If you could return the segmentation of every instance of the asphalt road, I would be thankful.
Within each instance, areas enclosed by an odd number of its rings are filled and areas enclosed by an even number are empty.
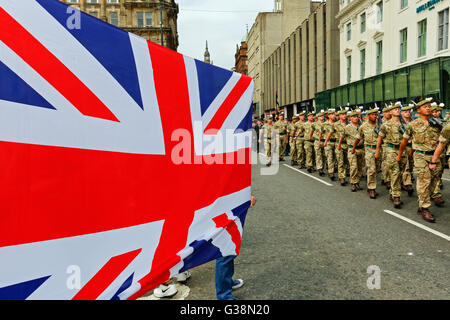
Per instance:
[[[417,199],[415,194],[411,198],[405,193],[402,197],[404,204],[401,209],[395,209],[388,198],[388,192],[384,186],[378,186],[379,197],[374,201],[367,196],[365,179],[361,184],[364,190],[352,194],[349,186],[343,187],[315,173],[309,175],[305,170],[293,170],[287,161],[281,162],[276,175],[261,175],[262,164],[252,165],[252,192],[257,198],[256,206],[249,210],[246,220],[240,256],[235,260],[235,277],[244,279],[245,285],[234,292],[236,297],[243,300],[346,299],[450,299],[450,174],[446,169],[443,192],[447,205],[443,208],[430,208],[438,221],[433,224],[424,221],[417,213]],[[192,274],[186,285],[190,291],[182,297],[187,300],[215,300],[214,271],[215,263],[211,262],[191,270]],[[384,210],[392,211],[393,216]]]

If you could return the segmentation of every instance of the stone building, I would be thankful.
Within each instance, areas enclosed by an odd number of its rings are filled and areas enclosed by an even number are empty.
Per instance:
[[[407,103],[425,96],[431,96],[443,102],[448,106],[450,102],[450,59],[449,36],[449,1],[439,0],[359,0],[341,1],[337,16],[340,33],[340,86],[318,95],[318,100],[326,104],[337,107],[344,105],[363,105],[367,108],[376,104],[392,101]]]
[[[262,68],[265,75],[262,86],[264,91],[263,104],[264,111],[274,110],[276,97],[278,97],[278,102],[289,118],[294,114],[304,110],[315,110],[315,93],[333,88],[339,85],[339,31],[336,16],[339,10],[339,1],[328,1],[326,2],[313,2],[313,10],[305,20],[299,22],[297,27],[265,61]]]
[[[164,46],[176,51],[179,45],[177,27],[177,20],[179,9],[178,4],[173,0],[76,0],[61,0],[62,2],[78,8],[83,11],[120,28],[128,32],[131,32],[156,43],[161,44],[161,26],[160,9],[162,3],[162,11],[163,41]]]
[[[257,16],[249,32],[248,39],[248,73],[254,80],[255,87],[254,92],[254,102],[253,106],[255,114],[261,115],[263,111],[262,104],[264,93],[263,86],[265,73],[262,67],[264,62],[280,45],[298,26],[299,22],[307,18],[317,5],[309,0],[274,0],[274,8],[273,12],[260,12]]]

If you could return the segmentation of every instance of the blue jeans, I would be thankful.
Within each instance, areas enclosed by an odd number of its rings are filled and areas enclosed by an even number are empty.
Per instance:
[[[237,256],[226,256],[228,257],[223,257],[216,259],[215,281],[216,289],[216,295],[218,300],[233,300],[237,299],[232,295],[232,290],[233,280],[232,278],[234,274],[234,260]]]

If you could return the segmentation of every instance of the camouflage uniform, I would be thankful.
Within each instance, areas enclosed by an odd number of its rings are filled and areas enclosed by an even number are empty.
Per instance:
[[[316,160],[316,168],[318,171],[322,171],[324,167],[324,151],[323,144],[325,140],[323,137],[323,124],[318,121],[314,124],[314,131],[313,135],[314,141],[314,148]],[[319,141],[319,137],[322,132],[322,137],[321,141]],[[319,142],[321,145],[320,149],[319,147]]]
[[[419,118],[409,123],[403,136],[404,139],[412,140],[412,146],[414,150],[414,167],[417,174],[417,188],[419,210],[421,208],[428,209],[431,205],[431,195],[436,186],[439,181],[439,171],[441,167],[440,161],[436,166],[436,170],[430,170],[429,165],[439,140],[439,134],[430,126],[428,122]]]
[[[344,128],[342,135],[343,139],[348,145],[348,159],[350,167],[350,184],[359,184],[363,174],[364,160],[364,147],[361,140],[358,144],[355,149],[355,153],[353,154],[351,153],[352,147],[357,137],[358,133],[358,128],[351,123]]]
[[[378,136],[375,131],[376,125],[372,126],[368,121],[361,125],[358,131],[357,139],[363,142],[365,149],[365,162],[367,173],[367,185],[368,189],[372,190],[376,189],[377,183],[377,176],[380,165],[380,160],[375,158],[376,148]]]
[[[334,123],[326,122],[322,125],[323,129],[323,134],[324,140],[331,132],[331,136],[327,142],[327,146],[325,147],[325,151],[327,162],[328,172],[329,176],[334,175],[334,172],[336,164],[336,153],[335,151],[337,138],[337,133],[335,129]]]
[[[449,146],[448,147],[447,153],[450,153],[450,124],[447,124],[443,129],[439,138],[439,142],[440,142]],[[448,162],[449,167],[450,169],[450,157]],[[444,151],[443,153],[445,153]]]
[[[408,160],[408,155],[405,153],[402,154],[401,162],[397,162],[396,159],[398,155],[401,141],[403,137],[401,131],[400,133],[400,128],[402,124],[399,120],[398,123],[393,116],[392,119],[384,123],[381,127],[379,134],[383,139],[385,146],[386,160],[386,169],[389,175],[388,182],[389,180],[391,185],[390,192],[392,198],[400,197],[402,188],[401,189],[402,176],[403,172]]]
[[[338,179],[342,180],[346,180],[346,175],[349,168],[348,159],[348,147],[346,141],[344,140],[341,144],[341,150],[337,150],[338,145],[336,142],[336,158],[338,169]],[[336,133],[337,139],[339,139],[343,135],[345,126],[343,125],[341,121],[337,121],[334,125]]]
[[[278,120],[274,125],[274,129],[278,130],[278,135],[279,155],[279,159],[282,160],[284,159],[284,154],[286,150],[287,142],[286,140],[287,136],[288,125],[286,121],[284,121]]]
[[[297,154],[297,162],[300,168],[303,168],[305,165],[305,160],[306,158],[304,145],[305,141],[304,132],[304,121],[303,123],[299,121],[295,125],[296,146]]]
[[[313,128],[314,123],[312,123],[308,121],[309,122],[305,122],[302,126],[304,135],[304,148],[306,155],[306,166],[308,169],[312,169],[314,165],[313,162],[313,154],[314,140],[309,140],[309,136]]]
[[[274,125],[270,125],[267,123],[265,123],[262,128],[263,129],[264,139],[264,145],[266,153],[267,161],[269,163],[271,163],[272,153],[272,133]]]
[[[297,122],[296,123],[292,123],[288,125],[289,144],[290,146],[290,159],[292,164],[294,164],[297,160],[298,151],[296,145],[296,140],[295,135],[296,129],[295,125]]]
[[[381,179],[386,183],[389,183],[390,181],[390,176],[387,167],[387,160],[386,162],[387,151],[386,142],[384,142],[382,146],[381,152],[382,158],[382,163],[381,167],[382,171]],[[383,116],[382,123],[382,124],[386,124],[385,123],[390,120],[386,120]]]

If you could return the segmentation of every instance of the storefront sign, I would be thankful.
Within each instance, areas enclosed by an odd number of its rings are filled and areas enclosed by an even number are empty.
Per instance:
[[[427,9],[430,10],[434,9],[435,4],[436,4],[442,1],[443,0],[431,0],[426,3],[422,5],[416,9],[416,12],[419,13]]]

